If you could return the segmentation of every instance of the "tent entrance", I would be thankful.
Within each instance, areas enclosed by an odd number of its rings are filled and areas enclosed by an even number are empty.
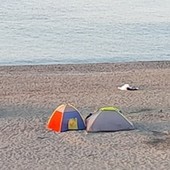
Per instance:
[[[77,118],[72,118],[68,120],[68,129],[71,130],[77,130],[78,129],[78,125]]]

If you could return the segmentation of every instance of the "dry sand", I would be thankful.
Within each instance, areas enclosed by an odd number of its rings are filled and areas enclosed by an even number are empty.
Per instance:
[[[10,66],[0,67],[0,169],[5,170],[31,170],[35,169],[42,170],[51,169],[60,170],[69,170],[73,169],[90,170],[114,170],[148,170],[169,170],[170,168],[170,61],[164,62],[140,62],[124,64],[96,64],[74,65],[59,65],[37,66]],[[46,123],[53,110],[61,103],[72,103],[82,113],[83,117],[99,108],[103,106],[119,106],[125,116],[134,123],[136,129],[132,131],[127,131],[108,133],[90,133],[88,134],[84,131],[76,131],[60,133],[59,134],[49,131],[45,127]],[[136,91],[120,91],[117,87],[125,83],[136,86],[140,89]]]

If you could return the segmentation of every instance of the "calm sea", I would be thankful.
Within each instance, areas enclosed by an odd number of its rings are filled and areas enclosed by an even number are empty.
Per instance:
[[[170,0],[0,0],[0,65],[14,65],[37,64],[54,64],[77,63],[89,63],[112,62],[144,61],[165,60],[170,60]]]

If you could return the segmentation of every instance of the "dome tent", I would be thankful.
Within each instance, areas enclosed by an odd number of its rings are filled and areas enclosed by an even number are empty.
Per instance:
[[[128,130],[132,130],[134,129],[134,125],[126,118],[123,115],[118,108],[112,107],[105,107],[101,108],[95,113],[90,116],[87,117],[86,122],[86,128],[87,132],[100,132],[115,131]]]
[[[58,106],[54,111],[48,121],[47,126],[48,129],[58,132],[62,132],[70,130],[83,130],[85,129],[85,125],[81,115],[77,109],[73,106],[69,104],[63,104],[59,106]]]

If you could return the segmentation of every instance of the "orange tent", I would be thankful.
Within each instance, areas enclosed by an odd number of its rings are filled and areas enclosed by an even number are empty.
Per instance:
[[[59,132],[62,132],[70,130],[81,130],[85,129],[85,125],[83,120],[82,117],[79,112],[76,108],[69,104],[63,104],[59,106],[54,110],[54,111],[48,121],[47,126],[48,129]]]

